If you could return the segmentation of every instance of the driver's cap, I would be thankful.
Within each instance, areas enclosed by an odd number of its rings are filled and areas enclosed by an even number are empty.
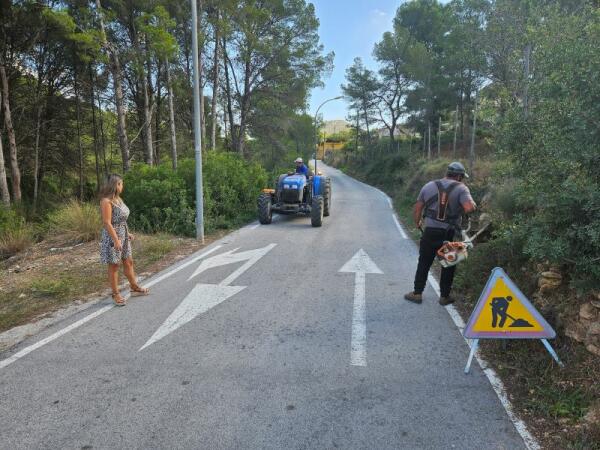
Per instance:
[[[303,159],[299,157],[297,159],[296,157],[295,163],[303,163]]]

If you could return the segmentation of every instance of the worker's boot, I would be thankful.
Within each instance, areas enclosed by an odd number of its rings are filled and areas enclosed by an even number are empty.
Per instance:
[[[439,300],[439,304],[443,306],[446,306],[451,304],[454,303],[455,299],[449,295],[447,296],[441,296]]]
[[[410,301],[414,303],[421,304],[422,302],[422,294],[418,294],[414,292],[410,292],[404,295],[404,299]]]

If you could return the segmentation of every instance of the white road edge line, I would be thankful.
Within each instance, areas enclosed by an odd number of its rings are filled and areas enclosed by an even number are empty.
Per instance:
[[[538,450],[542,448],[533,435],[529,431],[526,425],[515,413],[504,386],[501,380],[495,371],[480,354],[477,350],[475,357],[482,370],[486,376],[502,405],[507,413],[509,419],[513,424],[529,450]],[[462,335],[465,324],[461,316],[453,305],[450,305],[445,308]],[[430,273],[428,277],[428,281],[438,296],[440,295],[440,290],[439,285],[434,276]],[[394,212],[394,220],[403,239],[407,239],[407,237]],[[376,188],[374,188],[380,192],[391,202],[391,198],[384,192]],[[467,339],[464,339],[469,347],[470,345]]]
[[[408,239],[408,236],[401,226],[397,217],[395,213],[393,213],[393,219],[397,228],[401,235],[403,239]]]
[[[0,361],[0,370],[37,349],[77,328],[87,322],[112,309],[115,305],[109,305],[100,309],[78,321],[42,340],[32,345],[27,347],[8,358]]]
[[[21,350],[8,358],[0,361],[0,370],[30,353],[53,341],[97,317],[114,308],[116,305],[108,305],[92,313],[51,335]],[[213,248],[183,263],[171,270],[143,284],[144,287],[150,287],[167,278],[211,253],[222,247],[222,245],[218,245]]]
[[[394,210],[393,202],[391,198],[384,192],[376,188],[374,188],[378,191],[385,197],[392,211],[393,221],[394,219],[395,224],[403,239],[409,239],[408,235],[407,234],[404,230],[398,219],[398,218]]]

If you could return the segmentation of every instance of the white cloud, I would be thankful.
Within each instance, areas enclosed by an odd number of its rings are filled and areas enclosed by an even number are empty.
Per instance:
[[[390,18],[389,14],[386,12],[376,8],[369,12],[369,23],[373,26],[384,26],[388,25]]]

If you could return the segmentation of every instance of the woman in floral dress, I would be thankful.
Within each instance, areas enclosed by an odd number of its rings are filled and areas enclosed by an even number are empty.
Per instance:
[[[149,294],[149,289],[140,287],[137,283],[132,259],[131,242],[134,237],[129,231],[127,225],[127,219],[130,212],[128,207],[123,202],[120,196],[123,190],[123,180],[121,176],[111,173],[100,192],[100,203],[103,225],[100,244],[100,252],[101,262],[108,265],[108,272],[109,282],[112,289],[112,298],[117,306],[123,306],[127,303],[118,289],[118,274],[119,264],[123,262],[124,272],[130,283],[131,296]]]

